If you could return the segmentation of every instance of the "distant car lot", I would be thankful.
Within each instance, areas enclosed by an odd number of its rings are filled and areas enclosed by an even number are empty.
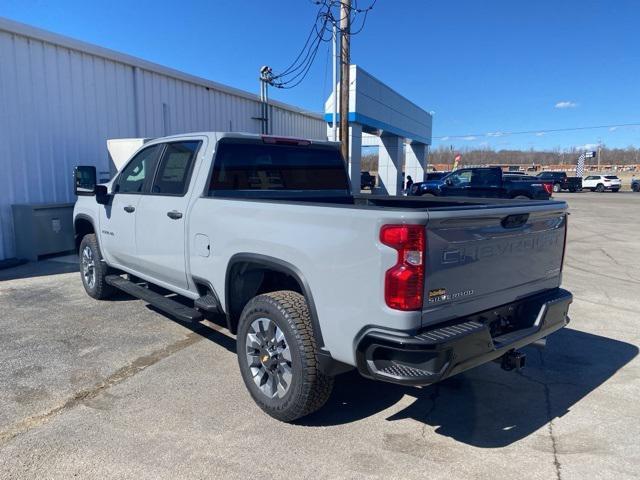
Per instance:
[[[519,374],[501,371],[497,365],[486,365],[431,387],[416,389],[370,382],[350,372],[336,379],[340,384],[325,409],[296,425],[280,424],[261,412],[250,399],[238,374],[233,338],[213,321],[192,330],[124,295],[111,302],[95,302],[85,295],[71,259],[57,259],[0,271],[0,451],[0,478],[40,479],[97,478],[248,478],[274,474],[297,478],[495,478],[497,470],[506,478],[637,478],[640,474],[640,445],[634,439],[640,435],[640,361],[637,355],[640,342],[637,260],[640,256],[640,225],[632,220],[640,207],[640,195],[624,192],[612,195],[559,193],[571,206],[569,242],[563,282],[575,294],[570,326],[549,339],[547,350],[528,349],[528,367]]]

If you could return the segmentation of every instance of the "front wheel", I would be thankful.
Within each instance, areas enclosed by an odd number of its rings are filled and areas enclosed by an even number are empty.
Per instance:
[[[611,190],[614,194],[615,193],[619,191],[619,188],[615,188]]]
[[[603,184],[598,184],[596,187],[595,191],[601,193],[605,191],[605,188]]]
[[[301,294],[291,291],[279,291],[259,295],[250,300],[242,312],[238,327],[237,340],[238,363],[244,382],[252,397],[261,409],[271,416],[281,421],[290,422],[305,416],[321,408],[330,396],[333,385],[333,378],[325,375],[319,371],[316,345],[310,313],[305,299]]]
[[[106,283],[105,277],[109,274],[109,268],[103,260],[99,246],[95,234],[90,234],[84,236],[80,244],[79,252],[80,270],[83,285],[87,294],[93,298],[100,300],[106,299],[112,296],[114,292],[113,287]]]
[[[632,189],[633,192],[640,192],[640,184],[636,183],[637,184],[633,184]]]

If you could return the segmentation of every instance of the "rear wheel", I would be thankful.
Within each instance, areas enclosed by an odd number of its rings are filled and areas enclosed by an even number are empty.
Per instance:
[[[329,397],[333,386],[333,378],[320,373],[317,357],[317,350],[310,313],[305,299],[301,294],[291,291],[278,291],[254,297],[245,307],[240,318],[237,337],[239,366],[244,382],[252,397],[261,409],[271,416],[281,421],[290,422],[307,415],[321,408]]]
[[[114,291],[113,287],[106,283],[105,278],[109,272],[109,268],[103,260],[99,246],[95,234],[89,234],[84,236],[81,242],[79,250],[80,272],[83,285],[87,294],[93,298],[101,300],[106,299],[113,295]]]
[[[605,188],[603,184],[598,184],[595,189],[595,191],[601,193],[605,191]]]
[[[427,197],[434,197],[436,196],[432,193],[428,192],[424,193],[420,196]]]
[[[561,188],[559,184],[554,184],[553,187],[553,192],[555,193],[559,193],[561,190]]]
[[[640,192],[640,183],[634,183],[632,187],[632,191],[635,192]]]

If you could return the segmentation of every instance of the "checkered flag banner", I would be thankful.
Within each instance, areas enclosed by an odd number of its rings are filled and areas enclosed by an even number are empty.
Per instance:
[[[582,177],[584,173],[584,168],[586,155],[584,152],[579,156],[576,171],[576,176],[578,177]]]

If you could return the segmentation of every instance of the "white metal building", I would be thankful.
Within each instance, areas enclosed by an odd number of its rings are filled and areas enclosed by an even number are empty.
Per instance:
[[[194,131],[241,131],[257,133],[261,131],[261,107],[258,96],[110,50],[0,18],[0,259],[11,258],[15,254],[11,204],[32,203],[73,202],[72,169],[77,164],[94,164],[101,173],[110,171],[106,144],[107,138],[152,137]],[[277,102],[271,102],[270,134],[326,139],[326,123],[322,116]]]

